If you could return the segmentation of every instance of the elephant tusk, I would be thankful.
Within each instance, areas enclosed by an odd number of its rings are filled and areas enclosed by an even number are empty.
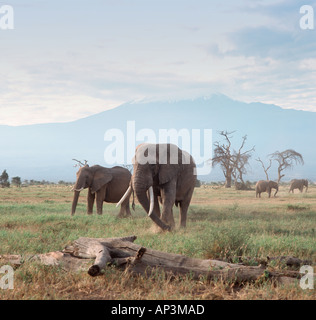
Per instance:
[[[154,196],[153,189],[152,185],[149,189],[149,190],[150,206],[148,216],[151,216],[152,212],[153,214],[154,204]]]
[[[116,207],[117,207],[123,203],[123,202],[127,197],[131,190],[131,186],[129,186],[129,187],[125,193],[117,204]]]
[[[84,188],[83,187],[79,189],[73,189],[74,191],[79,192],[83,190]]]

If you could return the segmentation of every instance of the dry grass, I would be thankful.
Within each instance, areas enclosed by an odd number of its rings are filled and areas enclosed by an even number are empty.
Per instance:
[[[277,198],[268,199],[265,193],[261,199],[256,199],[253,191],[241,191],[207,188],[196,188],[190,209],[187,228],[169,233],[155,232],[151,221],[138,205],[131,219],[116,219],[117,210],[114,205],[106,205],[107,213],[101,216],[85,214],[86,202],[85,193],[81,196],[76,216],[70,217],[72,194],[69,187],[58,186],[32,187],[25,188],[0,189],[0,237],[1,245],[0,254],[9,253],[13,254],[42,253],[61,249],[68,243],[80,236],[101,237],[123,236],[134,234],[138,236],[137,243],[158,250],[182,254],[193,257],[231,259],[236,255],[258,257],[285,255],[293,255],[303,259],[316,260],[315,234],[316,224],[316,187],[311,186],[307,194],[289,194],[286,187],[281,188]],[[170,299],[234,300],[245,299],[284,299],[315,300],[315,290],[303,290],[298,286],[283,286],[267,281],[242,285],[202,279],[195,281],[188,276],[171,278],[161,273],[153,274],[149,279],[141,276],[131,276],[113,268],[108,268],[102,276],[92,278],[84,273],[68,273],[56,267],[48,267],[26,262],[14,272],[14,290],[0,290],[0,299],[105,299],[109,300]],[[177,219],[177,210],[173,210]]]
[[[132,276],[128,274],[112,268],[106,271],[104,275],[92,278],[85,273],[67,273],[62,271],[57,267],[50,267],[32,264],[26,264],[15,271],[14,290],[4,290],[0,291],[0,298],[18,300],[24,299],[41,300],[65,300],[69,299],[74,300],[191,300],[300,300],[314,300],[316,295],[310,290],[303,290],[297,286],[282,286],[271,282],[240,285],[218,281],[209,282],[205,280],[195,281],[187,277],[179,277],[173,278],[167,277],[162,273],[158,273],[148,278],[141,276]]]

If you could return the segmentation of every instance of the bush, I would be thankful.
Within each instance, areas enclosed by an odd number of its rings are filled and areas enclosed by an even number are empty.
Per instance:
[[[235,182],[235,189],[238,190],[254,190],[251,186],[251,182],[249,181],[244,182],[246,183],[239,182]]]
[[[11,183],[16,186],[19,187],[21,187],[22,182],[21,184],[21,178],[17,176],[15,178],[14,176],[11,180]]]
[[[238,256],[242,256],[245,252],[247,248],[249,239],[249,235],[244,231],[240,228],[235,227],[231,229],[222,229],[212,230],[209,237],[203,241],[203,248],[205,255],[207,259],[221,259],[231,261]]]
[[[7,172],[5,171],[7,170],[4,170],[1,175],[0,178],[0,185],[3,189],[4,188],[10,187],[9,176]]]

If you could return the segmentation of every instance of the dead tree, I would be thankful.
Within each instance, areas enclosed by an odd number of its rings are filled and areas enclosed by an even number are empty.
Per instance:
[[[251,156],[251,152],[254,152],[254,147],[246,151],[242,151],[243,147],[244,148],[247,137],[247,135],[243,136],[241,145],[237,151],[233,150],[231,141],[233,132],[222,131],[218,133],[224,137],[224,143],[216,142],[214,144],[215,147],[214,152],[214,157],[210,161],[212,162],[212,166],[220,165],[221,168],[225,177],[225,188],[230,188],[232,183],[232,176],[235,180],[235,184],[238,183],[245,185],[243,179],[243,175],[247,173],[247,167],[249,164],[249,160]]]
[[[259,158],[257,159],[255,160],[259,162],[260,162],[262,167],[264,171],[266,176],[266,180],[269,181],[268,171],[271,167],[272,163],[272,161],[273,160],[269,159],[269,165],[266,169],[264,164],[263,161]]]
[[[247,266],[241,263],[235,264],[217,260],[207,260],[192,258],[177,254],[163,252],[144,247],[134,243],[136,236],[129,236],[120,238],[80,238],[76,240],[71,244],[66,246],[64,250],[42,254],[26,256],[10,255],[6,255],[0,256],[0,262],[3,260],[11,263],[17,266],[26,261],[37,261],[42,264],[60,266],[61,269],[68,271],[86,271],[91,276],[102,275],[102,271],[111,265],[131,274],[137,274],[148,276],[160,269],[166,276],[185,275],[189,275],[191,279],[198,279],[221,280],[236,283],[253,282],[265,280],[270,278],[282,283],[294,283],[300,276],[299,272],[286,270],[282,271],[276,270],[267,266],[267,262],[263,262],[258,266]],[[289,263],[300,265],[306,262],[293,258],[282,257],[288,266]],[[268,262],[269,260],[278,258],[268,258]]]
[[[278,182],[277,180],[278,184],[284,175],[282,173],[285,169],[292,168],[294,164],[299,164],[304,165],[304,163],[303,156],[299,153],[294,150],[290,149],[288,149],[282,152],[277,151],[269,155],[271,159],[276,161],[278,164]]]
[[[88,161],[89,160],[84,160],[84,163],[76,159],[72,159],[72,160],[77,162],[78,163],[73,166],[76,167],[83,167],[87,165]]]
[[[247,166],[249,166],[249,159],[250,159],[252,155],[250,154],[255,150],[254,146],[250,149],[246,151],[242,152],[242,150],[244,147],[245,143],[247,139],[247,135],[245,135],[242,139],[242,143],[237,153],[235,150],[234,153],[232,160],[233,162],[233,169],[234,167],[232,174],[234,178],[235,182],[235,185],[236,189],[246,189],[246,185],[243,179],[243,175],[247,173]]]

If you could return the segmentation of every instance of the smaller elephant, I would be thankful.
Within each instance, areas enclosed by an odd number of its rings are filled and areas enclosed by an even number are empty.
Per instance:
[[[71,214],[74,216],[79,196],[81,191],[86,188],[89,188],[87,200],[87,213],[92,215],[94,201],[96,198],[97,212],[98,214],[102,214],[103,202],[113,203],[117,203],[126,192],[129,186],[131,178],[131,174],[128,169],[118,166],[111,168],[106,168],[98,165],[90,166],[87,165],[80,168],[77,173],[77,178],[74,188],[73,186],[74,195]],[[126,199],[121,203],[121,207],[118,216],[122,217],[131,215],[129,204],[129,200],[131,192],[126,195]]]
[[[306,179],[294,179],[292,180],[291,180],[289,192],[290,192],[294,193],[294,189],[299,189],[302,194],[304,186],[306,187],[305,193],[308,189],[308,180]]]
[[[275,191],[274,196],[275,197],[278,191],[278,183],[274,181],[268,180],[261,180],[259,181],[258,181],[255,187],[256,195],[257,198],[259,194],[259,198],[261,198],[261,193],[263,192],[267,192],[269,196],[269,198],[271,197],[271,193],[272,189],[276,189],[276,193]]]

